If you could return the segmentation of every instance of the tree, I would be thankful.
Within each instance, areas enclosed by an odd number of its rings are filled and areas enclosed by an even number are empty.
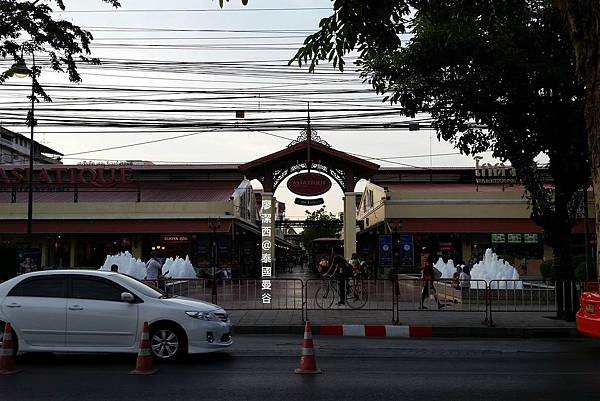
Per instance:
[[[588,185],[587,145],[583,115],[584,90],[575,77],[575,56],[560,14],[545,0],[454,0],[450,1],[430,0],[417,1],[385,0],[376,2],[356,0],[334,1],[334,14],[320,21],[320,30],[307,38],[294,58],[301,64],[308,63],[312,71],[320,60],[330,60],[343,71],[345,55],[354,50],[358,51],[358,64],[362,77],[391,102],[401,104],[405,115],[413,117],[420,112],[430,113],[439,137],[452,142],[465,154],[474,154],[491,149],[496,157],[511,162],[525,187],[530,201],[532,219],[544,229],[546,242],[552,247],[559,285],[574,278],[571,257],[571,231],[575,221],[574,211],[578,193]],[[543,177],[533,161],[541,151],[549,156],[548,171],[554,182],[553,189],[545,188]],[[564,317],[572,317],[574,308],[566,297]],[[410,28],[414,37],[403,43],[401,38]],[[561,292],[557,305],[563,306]]]
[[[326,211],[325,207],[322,207],[314,212],[305,211],[307,225],[302,233],[302,239],[305,249],[311,249],[312,240],[319,238],[330,238],[335,237],[339,230],[339,228],[336,223],[338,222],[334,214]]]
[[[596,238],[600,238],[600,2],[584,0],[552,0],[557,8],[561,11],[570,34],[575,53],[578,73],[585,91],[585,124],[587,135],[592,182],[594,191],[594,197],[596,224]],[[596,248],[597,273],[600,278],[600,247]]]
[[[3,59],[12,58],[15,64],[24,63],[24,54],[45,55],[49,58],[43,60],[55,71],[66,72],[72,82],[80,82],[81,78],[77,70],[78,62],[99,64],[99,59],[90,57],[90,44],[93,38],[91,33],[68,21],[53,18],[53,6],[65,11],[65,6],[63,0],[40,0],[32,1],[0,0],[0,55]],[[34,96],[38,95],[47,101],[52,101],[37,80],[42,70],[38,66],[32,73],[34,92]],[[0,74],[0,85],[15,74],[14,66]],[[116,8],[120,6],[119,0],[101,0]]]

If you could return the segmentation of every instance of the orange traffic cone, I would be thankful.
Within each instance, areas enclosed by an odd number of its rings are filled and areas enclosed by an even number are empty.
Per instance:
[[[6,323],[4,331],[2,346],[0,350],[0,374],[5,375],[15,374],[21,371],[16,369],[13,340],[12,339],[12,329],[10,323]]]
[[[306,321],[301,359],[299,368],[295,369],[295,373],[300,374],[314,374],[323,373],[317,368],[313,345],[311,325],[310,321]]]
[[[136,375],[149,375],[154,373],[157,371],[152,369],[152,357],[150,348],[149,331],[149,327],[148,322],[144,322],[143,332],[140,341],[140,347],[138,355],[135,369],[129,372],[129,374]]]

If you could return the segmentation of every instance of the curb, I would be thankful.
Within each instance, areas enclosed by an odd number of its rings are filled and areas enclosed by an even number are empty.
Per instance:
[[[312,334],[328,336],[365,337],[425,338],[431,337],[444,338],[574,338],[581,337],[576,328],[562,327],[533,327],[529,328],[515,327],[442,327],[407,325],[312,325]],[[243,325],[234,327],[234,334],[304,334],[304,325]]]

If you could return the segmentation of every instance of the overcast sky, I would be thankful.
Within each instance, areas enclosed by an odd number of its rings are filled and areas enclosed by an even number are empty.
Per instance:
[[[327,127],[346,124],[396,123],[407,120],[372,92],[350,68],[342,75],[327,65],[320,66],[316,75],[287,63],[308,33],[315,31],[320,19],[330,15],[331,2],[327,0],[250,0],[249,7],[242,7],[239,0],[231,0],[222,11],[217,0],[122,0],[123,8],[113,11],[99,0],[66,0],[69,12],[59,14],[94,33],[93,54],[105,61],[103,67],[81,68],[83,83],[71,84],[65,77],[44,70],[41,81],[49,87],[48,92],[55,102],[38,106],[39,125],[36,129],[36,139],[65,154],[65,163],[74,164],[86,160],[148,160],[156,163],[175,162],[246,162],[282,149],[300,134],[299,130],[278,130],[274,127],[287,121],[306,120],[307,103],[311,102],[313,126],[321,137],[338,150],[373,158],[372,162],[388,166],[474,166],[473,158],[457,155],[451,144],[437,141],[434,133],[427,129],[414,132],[399,129],[337,130]],[[0,89],[0,122],[13,130],[26,134],[25,120],[27,83],[15,78]],[[287,204],[289,216],[301,216],[306,208],[293,205],[294,196],[282,185],[275,195]],[[342,190],[335,186],[326,197],[327,208],[336,213],[342,210]],[[141,145],[87,153],[83,152],[183,135],[194,134],[182,138]],[[201,125],[207,121],[238,125],[233,129],[220,129],[210,132]],[[158,123],[172,123],[191,121],[198,126],[157,128]],[[114,123],[131,120],[136,128],[114,127]],[[246,110],[245,119],[236,120],[234,110]],[[487,153],[483,161],[492,161]],[[369,114],[359,118],[356,114]]]

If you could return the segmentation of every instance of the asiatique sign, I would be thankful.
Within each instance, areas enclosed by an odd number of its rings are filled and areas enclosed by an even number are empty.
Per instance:
[[[97,187],[111,187],[120,184],[130,183],[132,180],[132,169],[125,167],[65,167],[55,166],[57,167],[39,168],[33,170],[33,182],[37,185],[53,186],[82,184]],[[29,169],[17,167],[15,168],[0,168],[0,185],[23,185],[27,183],[29,179]]]
[[[294,194],[302,196],[316,196],[324,194],[331,188],[332,184],[331,180],[327,177],[323,175],[315,173],[301,173],[290,178],[287,182],[288,189]]]

